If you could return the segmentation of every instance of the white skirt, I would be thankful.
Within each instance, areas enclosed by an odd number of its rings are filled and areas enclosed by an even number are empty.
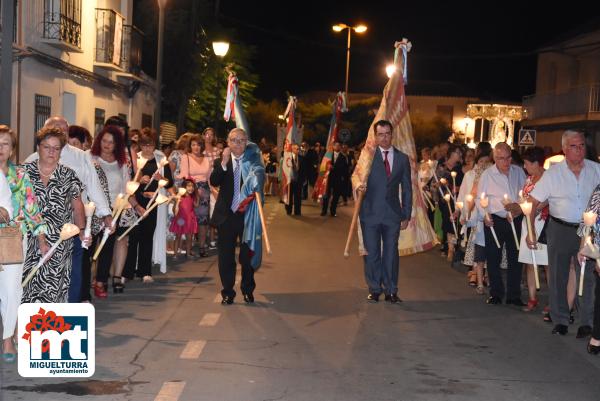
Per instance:
[[[522,223],[519,256],[518,261],[522,263],[533,264],[532,251],[527,246],[526,240],[528,231],[525,218],[523,218]],[[548,258],[547,245],[538,243],[537,246],[538,249],[533,251],[534,252],[537,265],[548,266]],[[536,234],[539,237],[544,225],[544,220],[540,219],[541,214],[537,215],[534,221]]]

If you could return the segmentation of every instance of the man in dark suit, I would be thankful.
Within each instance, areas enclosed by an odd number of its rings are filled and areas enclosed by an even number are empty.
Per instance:
[[[305,159],[299,152],[299,148],[298,144],[292,144],[292,157],[291,161],[292,165],[291,174],[290,195],[289,204],[285,205],[287,215],[290,215],[294,210],[294,215],[300,216],[301,212],[302,192],[304,183],[306,179],[305,164]]]
[[[327,190],[323,200],[321,216],[326,216],[328,207],[329,206],[331,216],[337,216],[336,211],[340,196],[342,196],[346,190],[346,187],[349,180],[349,170],[347,157],[341,152],[341,145],[339,142],[335,142],[333,146],[334,153],[333,151],[332,165],[327,182]]]
[[[400,231],[407,228],[412,212],[412,189],[410,164],[408,156],[391,145],[392,139],[392,126],[390,122],[385,120],[379,120],[374,126],[377,148],[375,152],[371,169],[366,183],[354,182],[356,190],[364,194],[359,214],[364,245],[368,254],[364,256],[365,270],[365,276],[369,290],[367,300],[371,302],[378,302],[381,293],[385,291],[385,300],[394,303],[401,302],[397,295],[398,284],[399,262],[398,243]],[[400,202],[400,187],[402,201]]]
[[[235,128],[228,134],[228,147],[223,150],[222,158],[215,160],[213,170],[210,177],[211,186],[219,187],[219,193],[211,220],[211,224],[217,227],[218,235],[218,256],[219,272],[222,284],[222,304],[232,304],[236,294],[234,289],[236,272],[235,249],[239,238],[241,243],[240,248],[239,259],[242,269],[241,289],[246,303],[254,303],[253,292],[256,286],[254,278],[254,270],[251,264],[251,258],[249,246],[241,240],[244,229],[244,212],[239,208],[244,202],[241,192],[243,182],[242,171],[242,164],[244,160],[244,154],[248,141],[246,132],[239,128]]]

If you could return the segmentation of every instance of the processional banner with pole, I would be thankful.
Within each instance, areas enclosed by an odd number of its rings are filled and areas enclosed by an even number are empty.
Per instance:
[[[314,200],[321,200],[326,194],[330,171],[332,167],[333,153],[333,145],[338,139],[339,126],[341,121],[341,114],[347,111],[346,104],[346,95],[342,92],[338,92],[335,100],[332,106],[333,108],[328,137],[326,145],[326,151],[320,164],[319,173],[313,192],[312,196]]]
[[[396,69],[384,89],[381,105],[369,130],[367,139],[352,177],[352,183],[354,188],[361,184],[366,184],[371,168],[377,146],[373,127],[374,123],[382,119],[390,121],[393,127],[392,145],[408,155],[410,161],[413,199],[412,215],[407,229],[401,232],[398,248],[400,256],[409,255],[430,249],[439,242],[428,218],[426,205],[418,186],[416,150],[412,130],[405,90],[405,85],[407,81],[407,54],[411,48],[411,44],[406,38],[401,41],[395,43],[395,51],[394,62]],[[359,254],[365,255],[366,251],[363,245],[361,228],[358,224]]]

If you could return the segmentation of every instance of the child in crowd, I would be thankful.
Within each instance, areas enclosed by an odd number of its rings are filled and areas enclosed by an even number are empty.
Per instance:
[[[189,179],[185,179],[182,184],[182,187],[186,189],[186,192],[176,204],[174,211],[175,216],[172,221],[170,227],[170,231],[176,235],[174,244],[174,248],[177,252],[180,246],[182,234],[186,236],[186,253],[189,258],[194,256],[191,251],[193,238],[198,231],[198,224],[194,212],[194,208],[198,206],[199,198],[196,186],[193,181]],[[177,253],[175,255],[177,258]]]

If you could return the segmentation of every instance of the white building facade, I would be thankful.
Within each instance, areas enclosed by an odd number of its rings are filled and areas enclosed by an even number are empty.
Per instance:
[[[16,2],[15,33],[11,114],[11,127],[19,134],[18,160],[23,160],[34,151],[34,134],[49,116],[63,115],[70,124],[85,126],[94,136],[109,116],[118,115],[126,119],[131,127],[140,128],[152,125],[155,103],[155,83],[141,71],[141,54],[143,34],[132,24],[133,0],[29,0]]]

